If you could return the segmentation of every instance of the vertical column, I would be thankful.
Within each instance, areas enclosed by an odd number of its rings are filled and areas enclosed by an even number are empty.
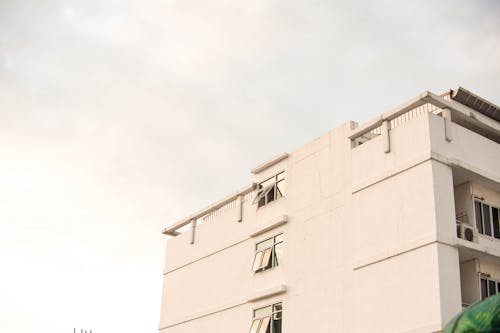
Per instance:
[[[381,127],[381,132],[383,137],[384,151],[384,153],[389,153],[390,151],[390,123],[388,120],[384,120]]]
[[[442,117],[443,115],[444,121],[445,137],[446,141],[451,142],[452,140],[451,118],[451,112],[449,109],[445,108],[444,108],[442,112]]]
[[[190,244],[194,244],[195,240],[195,234],[196,224],[196,220],[194,219],[192,220],[191,221],[191,239]]]
[[[239,213],[237,222],[242,222],[243,214],[243,195],[240,194],[238,197],[238,205]]]

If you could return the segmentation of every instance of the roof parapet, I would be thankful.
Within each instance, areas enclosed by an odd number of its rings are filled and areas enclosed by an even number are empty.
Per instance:
[[[402,105],[377,117],[366,124],[358,127],[354,129],[349,137],[352,140],[369,132],[374,129],[382,125],[383,121],[389,121],[415,108],[428,103],[427,98],[433,93],[426,91],[416,97]]]
[[[349,139],[354,140],[381,126],[386,121],[390,121],[402,115],[411,110],[428,103],[433,105],[441,109],[448,109],[460,116],[468,118],[474,121],[482,127],[491,132],[500,135],[500,123],[494,119],[466,105],[454,100],[447,100],[441,96],[435,94],[429,91],[425,91],[406,103],[392,110],[381,115],[364,125],[354,129],[349,136]]]
[[[172,236],[176,236],[180,234],[179,229],[191,223],[191,221],[199,219],[220,208],[239,197],[251,192],[254,191],[257,186],[257,183],[251,183],[235,193],[232,194],[205,208],[181,220],[169,227],[163,229],[162,234]]]

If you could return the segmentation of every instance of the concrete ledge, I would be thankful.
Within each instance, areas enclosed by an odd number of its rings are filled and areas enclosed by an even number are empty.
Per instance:
[[[479,234],[476,231],[477,242],[472,242],[459,238],[456,239],[457,243],[457,246],[474,250],[481,253],[485,253],[496,257],[500,257],[500,241],[490,237]]]
[[[277,217],[260,225],[259,225],[254,229],[250,235],[250,237],[255,237],[260,235],[266,232],[276,228],[286,223],[287,223],[288,219],[287,215],[283,215],[278,217]]]
[[[284,153],[280,155],[252,169],[251,172],[253,174],[257,174],[270,167],[287,158],[288,158],[289,154],[288,153]]]
[[[485,170],[476,167],[468,163],[458,159],[451,157],[447,157],[442,155],[432,151],[431,155],[432,159],[447,165],[459,167],[486,178],[500,185],[500,177]]]
[[[248,297],[247,302],[254,302],[270,297],[278,295],[285,293],[287,289],[285,285],[279,285],[272,288],[264,290],[258,291],[254,293]]]

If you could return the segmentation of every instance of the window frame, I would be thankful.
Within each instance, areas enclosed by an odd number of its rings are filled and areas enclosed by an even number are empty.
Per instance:
[[[500,280],[492,279],[487,275],[483,274],[479,274],[479,279],[480,299],[482,300],[495,294],[500,293]],[[495,292],[493,293],[490,292],[490,283],[493,283],[495,287]],[[486,295],[483,294],[483,281],[484,281],[486,289]]]
[[[280,320],[282,324],[283,301],[278,302],[264,306],[257,308],[252,309],[252,323],[250,328],[249,333],[265,333],[269,331],[269,333],[275,333],[273,324],[275,320]],[[266,308],[270,308],[270,312],[260,316],[256,316],[256,312]],[[274,318],[279,314],[282,315],[277,319]],[[281,306],[279,310],[275,310],[277,306]],[[255,330],[253,330],[256,323],[257,323]],[[265,321],[266,322],[265,326],[262,326]],[[261,330],[265,327],[264,331]]]
[[[473,208],[474,216],[474,227],[480,235],[494,239],[500,240],[500,208],[496,205],[482,199],[474,196],[473,198],[474,204],[474,210]],[[489,235],[485,232],[487,231],[485,218],[487,214],[488,218],[488,227],[491,234]],[[497,222],[498,226],[495,225],[494,216],[494,210],[498,211],[497,212]],[[479,204],[480,216],[478,214],[476,204]],[[485,206],[489,207],[488,208],[488,212],[489,213],[485,214]],[[479,217],[480,221],[477,221]],[[496,235],[496,231],[498,232]]]
[[[257,204],[257,208],[265,206],[272,202],[284,197],[286,193],[284,193],[279,189],[279,185],[285,184],[286,177],[286,171],[282,170],[273,176],[266,179],[260,182],[257,186],[257,194],[253,200],[252,204]],[[273,194],[272,198],[269,198],[269,193],[273,190]],[[264,186],[263,184],[267,183],[272,180],[271,184]]]
[[[255,244],[255,251],[253,263],[252,267],[252,271],[255,273],[261,272],[275,267],[279,266],[279,262],[276,251],[276,247],[284,244],[284,240],[283,233],[279,233],[271,237],[269,237]],[[265,243],[271,241],[268,246],[259,249],[259,245]],[[268,253],[268,258],[266,259],[266,253]],[[264,266],[265,260],[268,261]],[[258,265],[256,264],[258,260]]]

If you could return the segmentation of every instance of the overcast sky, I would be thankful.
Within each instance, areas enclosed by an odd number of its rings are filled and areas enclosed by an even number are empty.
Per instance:
[[[437,93],[460,85],[500,105],[500,2],[496,0],[392,1],[250,0],[0,0],[0,331],[12,333],[30,332],[67,333],[80,328],[92,329],[94,333],[121,333],[156,332],[158,326],[165,236],[159,234],[162,228],[251,182],[250,169],[273,156],[295,148],[350,119],[363,123],[428,89]]]

